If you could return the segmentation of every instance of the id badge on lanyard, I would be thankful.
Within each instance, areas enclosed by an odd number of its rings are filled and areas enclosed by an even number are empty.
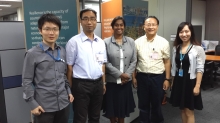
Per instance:
[[[181,63],[179,71],[179,76],[182,77],[183,77],[183,73],[182,64],[182,60]]]
[[[182,60],[184,59],[185,53],[184,56],[181,52],[182,47],[180,45],[180,63],[179,76],[182,77],[183,77],[183,73],[182,64]],[[186,53],[187,53],[191,45],[190,43],[186,51]]]

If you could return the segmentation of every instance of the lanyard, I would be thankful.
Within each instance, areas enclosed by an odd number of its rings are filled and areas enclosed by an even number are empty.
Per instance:
[[[56,58],[46,50],[45,52],[52,58],[56,61],[61,61],[60,56],[60,51],[58,47],[57,52],[57,58]],[[42,43],[40,43],[40,47],[44,52],[44,49]]]
[[[184,59],[185,55],[188,51],[191,46],[191,44],[190,44],[187,49],[185,54],[182,54],[182,46],[180,46],[180,57],[181,67],[179,68],[182,68],[182,60]]]

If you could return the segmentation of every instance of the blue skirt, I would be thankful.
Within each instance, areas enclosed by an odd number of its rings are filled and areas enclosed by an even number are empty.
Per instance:
[[[122,118],[129,117],[129,114],[132,112],[134,112],[135,106],[136,108],[133,96],[132,87],[132,83],[130,80],[129,82],[123,85],[109,82],[106,85],[106,94],[104,95],[103,104],[103,108],[104,116],[109,118],[114,117]]]

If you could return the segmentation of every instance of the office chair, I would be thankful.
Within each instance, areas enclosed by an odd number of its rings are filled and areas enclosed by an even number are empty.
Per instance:
[[[220,56],[220,45],[217,45],[215,48],[215,55]]]
[[[213,87],[213,81],[210,81],[210,79],[213,79],[213,75],[212,77],[213,73],[213,66],[214,62],[212,61],[206,61],[204,67],[204,71],[201,84],[201,88],[204,90],[207,90],[205,88],[205,84],[209,84],[211,87],[212,89]]]

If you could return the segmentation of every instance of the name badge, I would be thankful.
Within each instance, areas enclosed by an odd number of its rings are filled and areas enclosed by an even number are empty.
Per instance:
[[[183,77],[183,69],[179,69],[179,76],[182,77]]]
[[[102,54],[96,54],[96,58],[97,62],[104,62],[104,55]]]
[[[157,52],[153,52],[155,53],[151,53],[150,56],[151,59],[155,59],[154,60],[159,58],[159,56]]]

